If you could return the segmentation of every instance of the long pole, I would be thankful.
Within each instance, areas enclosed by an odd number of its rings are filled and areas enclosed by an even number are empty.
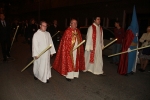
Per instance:
[[[117,37],[116,39],[107,44],[103,49],[104,49],[116,41],[117,41]]]
[[[146,46],[139,48],[128,51],[121,52],[116,54],[109,55],[108,57],[116,56],[122,54],[134,51],[139,50],[150,47],[150,45]]]
[[[18,30],[19,26],[17,26],[13,39],[11,44],[10,51],[11,49],[13,44]]]
[[[74,48],[73,51],[75,50],[85,42],[85,40],[84,40]]]
[[[38,56],[38,58],[48,50],[53,46],[51,44],[41,52]],[[21,72],[22,72],[32,64],[36,59],[33,59],[28,65],[21,70]]]

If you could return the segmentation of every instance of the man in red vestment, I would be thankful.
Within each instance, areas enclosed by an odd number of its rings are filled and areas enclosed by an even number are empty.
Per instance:
[[[83,45],[82,45],[75,50],[73,51],[74,48],[81,42],[82,42],[82,39],[80,31],[77,28],[77,21],[74,19],[72,19],[70,25],[71,26],[67,29],[65,31],[60,43],[55,60],[53,64],[53,68],[57,71],[62,75],[66,77],[67,81],[71,81],[71,79],[78,78],[79,76],[79,70],[85,70],[85,66],[84,53]]]

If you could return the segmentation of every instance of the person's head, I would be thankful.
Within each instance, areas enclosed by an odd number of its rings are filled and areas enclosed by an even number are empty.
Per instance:
[[[115,21],[115,27],[118,27],[116,28],[120,27],[120,22],[119,21]]]
[[[57,20],[54,20],[53,23],[55,25],[57,25]]]
[[[147,29],[147,33],[150,33],[150,26],[148,26]]]
[[[0,14],[0,19],[3,20],[5,19],[5,15],[4,14]]]
[[[76,19],[72,19],[70,22],[70,27],[74,29],[78,28],[77,27],[77,20]]]
[[[47,22],[45,21],[41,21],[40,24],[40,30],[42,31],[46,31],[47,27]]]
[[[35,20],[33,19],[32,18],[30,22],[32,23],[30,24],[35,24]]]
[[[100,17],[94,17],[94,22],[96,25],[100,25]]]

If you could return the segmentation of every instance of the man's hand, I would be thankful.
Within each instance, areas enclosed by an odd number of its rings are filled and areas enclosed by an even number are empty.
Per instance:
[[[38,59],[38,56],[33,57],[36,59]]]

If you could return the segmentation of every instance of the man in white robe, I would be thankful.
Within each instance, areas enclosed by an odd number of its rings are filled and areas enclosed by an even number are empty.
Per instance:
[[[102,50],[104,46],[103,43],[103,31],[100,25],[100,17],[96,17],[95,19],[94,17],[94,21],[93,25],[92,25],[88,28],[87,37],[85,49],[85,65],[86,69],[85,72],[87,71],[91,72],[96,75],[104,75],[103,72],[104,74],[103,69],[103,65]]]
[[[50,57],[51,56],[56,53],[53,43],[52,39],[49,32],[46,31],[47,25],[48,24],[44,21],[41,21],[40,25],[40,29],[34,34],[32,42],[33,46],[32,44],[32,57],[37,60],[34,61],[33,72],[35,77],[34,78],[34,79],[38,79],[43,82],[46,83],[46,82],[48,83],[49,82],[49,78],[51,78]],[[51,44],[53,46],[42,55],[38,58],[37,56],[46,48]]]

